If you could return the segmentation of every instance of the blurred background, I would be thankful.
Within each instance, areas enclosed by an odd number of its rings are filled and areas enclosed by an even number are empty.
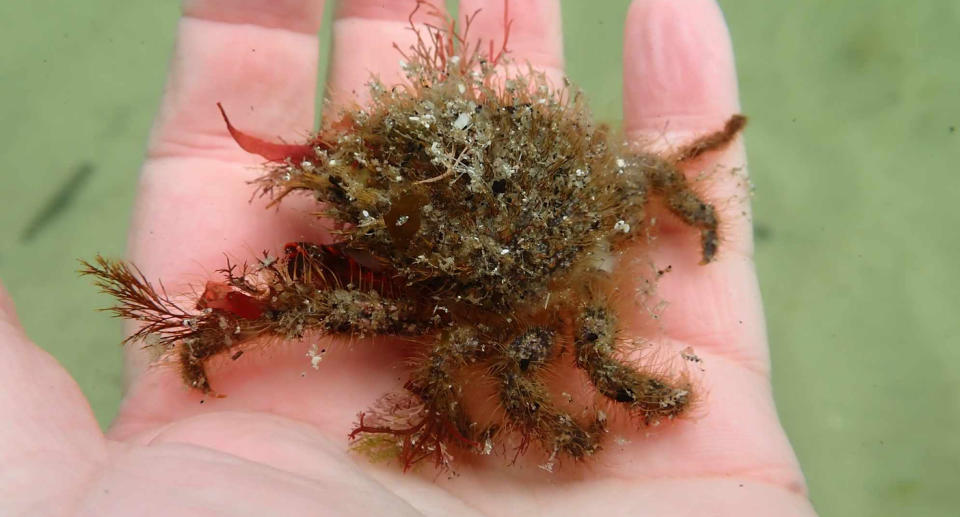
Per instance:
[[[737,54],[743,106],[752,121],[746,135],[753,182],[758,267],[767,310],[776,396],[781,417],[808,478],[812,500],[822,516],[957,516],[960,493],[960,209],[960,2],[883,0],[772,2],[765,0],[722,0]],[[81,385],[102,425],[109,425],[121,397],[120,323],[92,310],[109,302],[75,274],[77,257],[122,256],[138,168],[161,92],[178,16],[177,1],[83,1],[0,1],[0,179],[0,274],[14,298],[29,336],[59,359]],[[569,76],[587,92],[600,119],[620,120],[622,22],[628,0],[580,1],[563,1]],[[328,46],[329,15],[321,45]]]

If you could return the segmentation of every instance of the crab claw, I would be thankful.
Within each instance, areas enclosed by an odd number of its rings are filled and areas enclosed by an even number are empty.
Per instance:
[[[272,162],[283,162],[289,159],[296,164],[313,154],[313,144],[287,144],[270,142],[243,132],[234,127],[229,120],[222,105],[218,101],[217,105],[226,124],[230,134],[235,141],[244,151],[258,155]]]
[[[263,304],[256,298],[235,290],[227,284],[220,282],[208,281],[203,292],[196,305],[196,309],[219,309],[245,319],[252,320],[259,318],[264,312]]]

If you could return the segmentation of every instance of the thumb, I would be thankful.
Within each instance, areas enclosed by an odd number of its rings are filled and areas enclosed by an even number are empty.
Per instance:
[[[36,346],[28,339],[19,322],[10,296],[0,283],[0,506],[2,515],[12,509],[45,508],[52,502],[72,499],[70,492],[84,485],[83,481],[106,455],[106,443],[87,402],[77,385],[65,370],[47,353]]]

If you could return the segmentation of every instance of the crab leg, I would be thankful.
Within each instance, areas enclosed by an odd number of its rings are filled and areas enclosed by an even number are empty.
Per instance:
[[[600,303],[585,309],[575,321],[574,340],[577,366],[584,370],[599,393],[616,402],[623,404],[636,413],[647,423],[652,423],[663,417],[672,417],[680,414],[688,407],[692,397],[690,385],[682,381],[676,382],[631,366],[616,357],[616,319],[608,308]]]
[[[547,387],[537,378],[537,374],[548,360],[554,345],[555,334],[552,330],[540,327],[535,327],[521,334],[500,350],[500,354],[492,369],[499,384],[500,401],[509,422],[522,436],[521,451],[533,438],[540,442],[545,452],[554,455],[561,453],[580,460],[598,451],[603,423],[600,419],[587,429],[568,414],[555,406],[550,399]]]

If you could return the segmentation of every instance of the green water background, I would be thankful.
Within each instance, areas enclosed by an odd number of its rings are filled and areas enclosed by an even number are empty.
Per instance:
[[[954,516],[960,507],[960,322],[957,312],[960,289],[960,170],[960,2],[883,0],[809,1],[722,0],[733,35],[745,112],[752,116],[747,135],[750,168],[756,187],[757,260],[769,323],[776,393],[780,414],[808,478],[812,499],[823,516]],[[82,386],[101,424],[108,425],[119,403],[121,386],[120,325],[92,309],[108,302],[75,273],[77,257],[122,256],[137,172],[171,52],[179,8],[173,1],[8,1],[0,4],[0,226],[0,275],[13,295],[29,335],[58,358]],[[587,92],[599,117],[617,121],[621,99],[621,27],[627,1],[563,1],[569,76]],[[329,16],[322,41],[328,45]]]

